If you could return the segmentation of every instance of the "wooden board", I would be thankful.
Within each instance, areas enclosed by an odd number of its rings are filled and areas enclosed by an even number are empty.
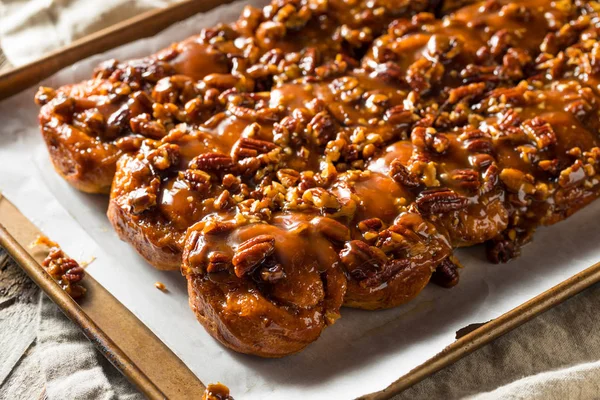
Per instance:
[[[39,264],[47,254],[42,248],[31,248],[30,244],[37,238],[40,232],[29,220],[22,215],[14,205],[4,198],[0,197],[0,243],[26,272],[66,314],[72,320],[83,328],[83,332],[116,367],[120,370],[144,393],[151,398],[189,399],[191,393],[202,393],[204,385],[167,346],[162,343],[158,338],[113,296],[89,275],[83,280],[88,291],[80,305],[72,300],[45,272]]]

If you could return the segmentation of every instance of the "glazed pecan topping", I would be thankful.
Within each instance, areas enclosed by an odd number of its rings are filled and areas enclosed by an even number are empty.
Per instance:
[[[495,264],[502,263],[507,263],[512,259],[517,257],[520,253],[519,245],[515,242],[510,240],[502,239],[494,239],[486,242],[486,252],[488,260]]]
[[[271,283],[277,282],[285,277],[285,272],[280,264],[274,264],[276,265],[262,267],[260,271],[260,277],[263,281]]]
[[[129,203],[131,208],[131,212],[135,214],[140,214],[155,207],[157,203],[157,195],[160,185],[160,179],[154,177],[147,186],[143,186],[132,191],[129,195]]]
[[[190,164],[190,168],[213,172],[224,171],[228,170],[233,166],[233,162],[232,158],[228,155],[220,153],[206,153],[198,155],[194,158]]]
[[[65,255],[65,253],[58,247],[53,247],[42,263],[42,266],[51,277],[60,285],[62,289],[75,299],[82,297],[86,293],[86,289],[80,283],[85,276],[85,271],[75,260]]]
[[[416,205],[420,212],[426,215],[447,213],[460,210],[468,206],[469,200],[465,197],[448,188],[441,188],[439,189],[430,189],[422,192],[418,197],[416,201]]]
[[[207,256],[208,264],[205,272],[212,273],[227,271],[231,265],[231,257],[227,253],[218,251],[213,251]]]
[[[421,183],[418,177],[410,171],[396,158],[390,165],[390,175],[395,181],[404,186],[408,188],[414,188],[419,187]]]
[[[383,222],[381,219],[377,218],[370,218],[359,222],[358,227],[362,232],[373,231],[380,231],[384,226]]]
[[[557,138],[552,126],[541,117],[535,117],[534,119],[528,120],[523,123],[523,128],[527,135],[532,138],[536,145],[538,149],[542,150],[547,148],[557,143]]]
[[[372,276],[383,267],[387,261],[387,256],[378,248],[374,246],[371,246],[364,242],[359,240],[353,240],[346,243],[344,247],[340,252],[340,259],[345,266],[348,272],[356,279],[360,281],[364,280]]]
[[[274,143],[262,140],[249,138],[240,138],[234,145],[231,152],[232,156],[235,160],[239,160],[239,159],[256,157],[257,155],[269,152],[278,147]]]
[[[260,235],[246,241],[239,245],[232,259],[236,276],[241,277],[251,273],[268,257],[275,251],[275,238],[271,235]]]
[[[158,170],[165,170],[177,164],[179,160],[180,155],[178,146],[173,144],[164,144],[148,153],[147,157],[151,165]]]
[[[211,184],[211,176],[207,173],[201,170],[197,169],[189,169],[184,172],[183,176],[189,183],[191,188],[199,192],[208,192]]]
[[[295,185],[299,182],[300,178],[300,174],[298,171],[291,169],[281,169],[277,171],[277,176],[282,185],[287,188],[296,186]]]
[[[437,266],[431,277],[432,282],[438,285],[446,288],[450,288],[456,286],[459,282],[459,278],[458,267],[450,258],[446,258]]]
[[[461,101],[473,98],[474,97],[479,96],[484,93],[486,87],[485,83],[481,82],[482,83],[474,83],[456,88],[451,90],[449,94],[448,102],[451,104],[455,104]]]
[[[451,176],[452,182],[458,187],[465,190],[469,191],[473,191],[477,190],[480,186],[480,180],[479,173],[472,169],[459,169],[452,171]]]
[[[533,194],[535,190],[534,182],[534,178],[530,175],[523,172],[517,169],[511,168],[505,168],[500,173],[499,177],[509,191],[513,193]]]
[[[336,242],[344,242],[350,239],[350,232],[348,228],[343,224],[331,218],[327,217],[316,217],[310,222],[316,229],[319,232],[329,239]]]
[[[411,137],[412,142],[417,148],[427,149],[435,153],[442,154],[448,149],[450,142],[447,136],[438,132],[433,128],[418,127],[412,130]]]

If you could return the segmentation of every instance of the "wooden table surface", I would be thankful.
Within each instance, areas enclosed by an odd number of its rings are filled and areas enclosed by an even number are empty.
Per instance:
[[[35,353],[36,323],[40,290],[7,254],[0,246],[0,355],[0,399],[45,399],[44,381],[39,369],[39,364]],[[0,72],[10,69],[11,65],[0,48]]]

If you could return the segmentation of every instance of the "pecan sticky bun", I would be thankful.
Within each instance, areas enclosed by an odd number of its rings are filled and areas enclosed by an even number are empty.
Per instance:
[[[241,352],[277,358],[303,349],[340,316],[340,306],[374,309],[394,307],[413,299],[430,281],[447,288],[458,284],[460,263],[452,254],[454,248],[484,244],[491,262],[505,262],[517,256],[537,226],[557,223],[599,196],[599,187],[600,5],[594,1],[509,0],[463,1],[351,1],[275,0],[261,11],[248,7],[237,22],[212,28],[147,58],[123,63],[112,61],[101,65],[91,81],[54,90],[43,87],[38,93],[42,131],[57,170],[76,187],[89,192],[111,192],[108,216],[118,234],[158,269],[180,269],[187,280],[191,308],[205,328],[224,345]]]

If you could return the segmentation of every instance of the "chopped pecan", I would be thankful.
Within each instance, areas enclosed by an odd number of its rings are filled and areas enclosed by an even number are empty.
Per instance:
[[[308,124],[307,129],[313,136],[316,140],[319,145],[324,145],[335,137],[336,129],[333,119],[328,112],[323,111],[316,114]]]
[[[446,213],[460,210],[468,206],[470,200],[448,188],[442,188],[438,189],[432,189],[424,191],[416,198],[416,205],[419,211],[426,215]]]
[[[410,171],[401,163],[399,159],[394,159],[390,165],[390,176],[398,183],[408,188],[415,188],[420,186],[420,180],[415,174]]]
[[[459,280],[458,266],[449,258],[446,258],[437,266],[431,277],[431,281],[436,284],[442,287],[446,288],[450,288],[455,286],[458,284]]]
[[[160,121],[152,120],[149,114],[143,113],[131,118],[130,123],[130,127],[132,132],[141,134],[141,135],[155,139],[160,139],[166,135],[167,131],[164,125]]]
[[[410,87],[417,92],[422,93],[428,92],[431,88],[441,82],[445,69],[442,63],[436,61],[432,61],[425,58],[419,59],[409,66],[406,76],[406,80]]]
[[[275,239],[272,235],[268,235],[260,235],[247,240],[238,246],[232,259],[236,276],[241,277],[250,273],[269,256],[275,251]]]
[[[132,213],[139,214],[156,206],[157,202],[157,195],[160,185],[160,179],[157,177],[153,177],[149,185],[138,188],[129,193],[129,203]]]
[[[583,167],[581,160],[576,160],[572,165],[561,171],[558,179],[558,183],[561,188],[569,188],[574,187],[580,184],[587,178],[586,173]]]
[[[164,144],[157,148],[153,150],[148,153],[147,157],[151,165],[156,169],[162,171],[174,166],[178,163],[180,155],[179,146],[172,144]]]
[[[35,102],[38,106],[42,106],[50,102],[56,95],[56,91],[53,88],[41,86],[36,93],[35,98]]]
[[[306,203],[312,204],[316,207],[322,209],[339,209],[340,203],[336,196],[324,189],[319,187],[315,187],[317,188],[312,188],[305,191],[302,198]]]

